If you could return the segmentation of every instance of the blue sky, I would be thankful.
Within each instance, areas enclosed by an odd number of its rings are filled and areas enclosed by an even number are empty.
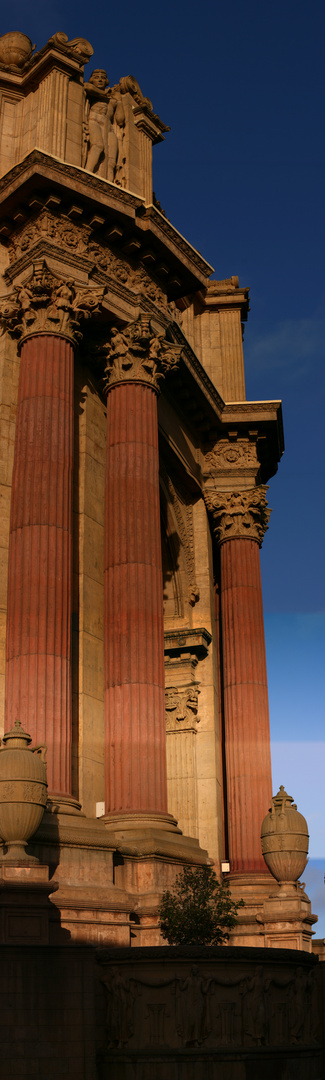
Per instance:
[[[204,254],[220,278],[238,274],[242,285],[251,285],[251,310],[244,338],[248,398],[283,398],[286,453],[269,488],[269,505],[274,509],[261,554],[269,682],[274,788],[283,782],[309,821],[311,861],[304,877],[320,920],[315,934],[325,936],[325,812],[323,794],[324,748],[324,640],[325,636],[324,535],[324,389],[325,292],[324,269],[324,82],[325,8],[322,0],[276,0],[267,5],[255,0],[234,0],[228,5],[212,0],[191,6],[184,0],[155,6],[150,2],[109,5],[97,2],[18,3],[14,1],[2,17],[2,34],[12,29],[24,30],[40,48],[51,34],[62,29],[71,37],[86,36],[95,48],[93,66],[107,69],[111,85],[123,75],[133,73],[171,131],[154,151],[154,189],[173,224]]]

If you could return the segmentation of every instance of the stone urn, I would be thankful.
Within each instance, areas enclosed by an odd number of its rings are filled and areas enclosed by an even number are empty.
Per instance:
[[[304,871],[307,862],[309,837],[306,819],[297,811],[297,807],[282,785],[277,794],[272,799],[272,805],[262,824],[261,837],[263,857],[269,870],[278,882],[295,883]]]
[[[1,861],[32,863],[39,861],[26,855],[26,843],[37,829],[42,819],[47,799],[47,786],[45,758],[46,754],[46,746],[30,747],[31,736],[25,732],[19,720],[16,720],[14,727],[3,736],[0,752],[0,835],[7,848],[7,854],[0,856]]]
[[[28,36],[18,31],[12,31],[0,37],[0,63],[8,67],[15,67],[22,68],[32,55],[33,48],[32,43]]]

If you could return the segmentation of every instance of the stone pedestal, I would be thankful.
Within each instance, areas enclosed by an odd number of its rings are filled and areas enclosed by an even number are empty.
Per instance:
[[[317,916],[312,914],[310,901],[304,890],[304,885],[300,883],[285,882],[278,885],[265,901],[263,911],[265,946],[269,948],[282,948],[303,950],[312,953],[312,937],[314,933],[312,927],[317,921]]]
[[[50,940],[49,926],[50,918],[55,912],[48,898],[57,888],[56,882],[49,882],[49,871],[48,866],[17,866],[0,864],[0,944],[13,945],[48,945]]]

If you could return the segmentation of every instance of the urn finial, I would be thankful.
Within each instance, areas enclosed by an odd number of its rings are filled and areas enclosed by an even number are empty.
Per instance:
[[[309,837],[306,819],[298,811],[293,799],[286,791],[282,784],[279,790],[272,800],[270,809],[263,821],[261,831],[262,853],[269,870],[279,882],[295,883],[303,872],[307,862]]]

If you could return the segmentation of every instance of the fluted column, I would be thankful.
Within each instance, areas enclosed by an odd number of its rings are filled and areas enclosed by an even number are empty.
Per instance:
[[[265,496],[266,487],[260,486],[252,490],[228,495],[207,490],[206,499],[208,508],[213,514],[216,533],[220,548],[222,651],[228,835],[230,867],[233,872],[265,872],[260,839],[261,824],[269,806],[272,793],[269,718],[263,611],[259,551],[269,517]]]
[[[14,459],[10,528],[6,663],[6,720],[7,730],[17,718],[27,725],[34,741],[47,744],[48,784],[51,791],[69,794],[71,790],[71,677],[72,511],[73,426],[73,348],[70,342],[55,336],[46,335],[27,339],[22,345]]]
[[[85,314],[86,290],[78,294],[72,283],[56,280],[43,263],[34,267],[32,277],[0,305],[0,318],[3,326],[20,337],[21,354],[11,504],[6,653],[6,728],[10,729],[17,718],[26,726],[35,742],[47,745],[47,769],[49,793],[66,797],[71,795],[71,744],[72,740],[71,685],[72,531],[72,497],[74,401],[73,382],[74,345],[78,330],[80,316]]]
[[[122,332],[113,330],[108,351],[107,452],[106,485],[104,587],[105,591],[104,652],[105,664],[106,786],[106,812],[111,814],[135,812],[167,814],[163,602],[160,521],[157,400],[158,380],[166,369],[176,365],[180,348],[152,334],[149,320],[143,317]]]

